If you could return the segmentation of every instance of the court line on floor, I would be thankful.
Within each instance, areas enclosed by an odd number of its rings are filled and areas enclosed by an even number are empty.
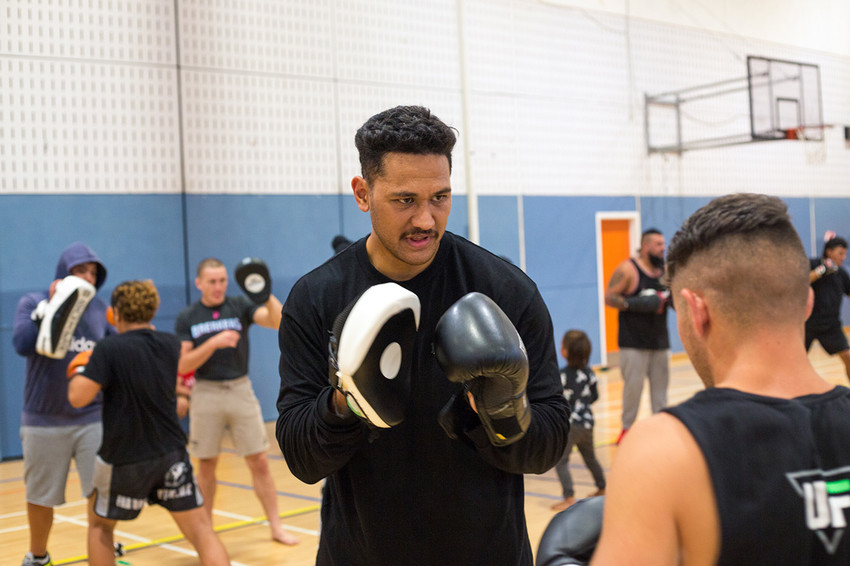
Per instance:
[[[0,529],[0,534],[15,532],[22,530],[29,530],[28,522],[21,525],[4,529]],[[58,510],[65,509],[81,505],[85,505],[87,500],[75,500],[54,508]],[[12,513],[0,515],[0,520],[15,518],[27,515],[26,510]]]
[[[213,514],[233,519],[245,521],[253,521],[251,517],[237,513],[221,510],[214,509]],[[319,531],[304,528],[288,524],[281,525],[288,530],[310,535],[319,536]],[[267,519],[262,523],[267,524]]]
[[[280,491],[275,491],[278,496],[305,500],[313,502],[321,502],[321,498],[319,497],[303,495],[299,494]],[[217,480],[217,485],[221,485],[231,487],[248,490],[254,490],[253,486],[245,484],[223,480]]]
[[[179,542],[185,539],[184,535],[180,534],[153,540],[116,530],[115,534],[116,538],[121,537],[142,542],[123,546],[126,553],[156,546],[181,553],[197,556],[196,552],[174,546],[170,543]],[[243,527],[250,526],[267,522],[267,518],[263,516],[256,518],[250,518],[214,527],[215,532],[219,533]],[[278,514],[281,518],[285,518],[320,510],[320,505],[314,505]],[[81,562],[88,560],[88,555],[83,555],[52,562],[56,566]],[[86,527],[88,522],[69,517],[58,516],[64,521]],[[232,566],[247,566],[234,561],[231,561]]]
[[[121,530],[115,530],[114,535],[117,538],[135,540],[139,544],[124,545],[125,552],[131,549],[146,548],[152,546],[156,546],[176,553],[194,557],[199,557],[196,551],[166,543],[169,542],[178,542],[165,539],[153,540]],[[88,555],[81,555],[52,562],[56,566],[81,562],[88,560]],[[64,522],[87,528],[87,521],[80,519],[76,519],[72,517],[57,516]],[[232,566],[248,566],[234,561],[231,561]],[[183,539],[182,534],[178,539]]]

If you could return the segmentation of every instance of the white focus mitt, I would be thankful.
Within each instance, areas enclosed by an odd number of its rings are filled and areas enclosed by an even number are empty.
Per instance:
[[[56,359],[64,358],[70,345],[75,330],[83,313],[96,293],[95,287],[85,280],[77,276],[69,275],[60,281],[56,286],[53,297],[49,301],[45,299],[41,301],[31,315],[32,319],[40,325],[36,343],[36,352],[41,355]]]
[[[401,423],[410,396],[412,355],[420,314],[420,304],[417,295],[395,283],[385,283],[370,287],[354,300],[335,319],[329,344],[329,369],[331,385],[345,395],[348,405],[354,413],[376,427],[387,428]]]

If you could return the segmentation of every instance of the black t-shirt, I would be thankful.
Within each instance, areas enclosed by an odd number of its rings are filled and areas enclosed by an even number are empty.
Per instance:
[[[195,370],[195,378],[217,381],[231,380],[247,375],[249,359],[249,347],[248,332],[254,313],[260,305],[255,304],[244,296],[235,297],[226,297],[223,303],[214,307],[205,306],[199,301],[186,308],[178,314],[175,325],[175,332],[181,341],[191,341],[195,348],[222,330],[236,330],[242,335],[235,348],[218,348],[207,361]]]
[[[650,350],[664,350],[669,348],[669,340],[667,324],[667,310],[666,306],[662,313],[649,313],[620,310],[618,314],[618,345],[622,348],[632,348]],[[626,297],[633,297],[639,295],[644,289],[653,289],[659,291],[667,290],[659,278],[649,276],[640,268],[634,259],[630,259],[639,275],[638,285],[635,291]]]
[[[850,389],[840,386],[823,394],[805,396],[789,400],[757,395],[726,388],[714,388],[702,391],[679,406],[663,409],[681,420],[692,434],[705,457],[713,486],[721,525],[721,552],[718,564],[777,565],[850,565],[850,536],[845,526],[850,517]]]
[[[842,268],[835,272],[822,276],[811,284],[814,294],[814,303],[812,313],[806,323],[807,328],[811,330],[821,330],[840,324],[840,308],[843,297],[850,294],[850,275]],[[810,269],[814,269],[821,263],[821,259],[810,259]]]
[[[139,462],[184,447],[187,440],[176,416],[176,394],[177,366],[180,354],[180,341],[172,334],[146,329],[140,329],[105,337],[96,345],[84,372],[85,376],[100,384],[103,390],[103,438],[99,454],[104,461],[116,465]]]
[[[317,564],[360,564],[401,566],[407,564],[471,565],[532,565],[532,553],[525,522],[523,473],[541,473],[551,468],[563,453],[568,433],[568,413],[559,378],[551,319],[535,284],[517,267],[461,238],[445,232],[433,263],[415,278],[398,284],[418,295],[421,305],[420,325],[414,347],[411,397],[402,423],[392,428],[372,431],[356,417],[340,419],[329,409],[328,340],[335,317],[367,287],[390,281],[370,264],[363,238],[297,282],[284,305],[280,332],[281,384],[277,438],[288,464],[295,475],[310,484],[328,478],[323,490],[322,525]],[[436,322],[453,303],[470,291],[478,291],[494,299],[518,329],[528,353],[530,369],[527,391],[533,417],[526,437],[507,447],[493,448],[474,414],[473,427],[461,440],[450,440],[437,422],[438,413],[461,386],[450,382],[440,369],[432,350]]]

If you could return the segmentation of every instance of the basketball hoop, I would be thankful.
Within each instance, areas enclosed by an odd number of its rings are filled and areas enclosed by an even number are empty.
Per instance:
[[[834,126],[831,124],[822,124],[824,125],[800,126],[788,132],[793,131],[795,137],[790,137],[786,139],[798,139],[806,141],[816,141],[820,142],[824,141],[826,130],[830,129]]]
[[[831,124],[824,125],[810,126],[801,126],[795,129],[790,130],[786,130],[786,139],[793,140],[799,140],[803,142],[807,165],[820,165],[825,163],[827,155],[825,134],[826,130],[832,128]]]

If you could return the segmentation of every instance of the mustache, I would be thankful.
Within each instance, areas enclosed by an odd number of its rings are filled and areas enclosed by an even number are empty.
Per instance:
[[[434,230],[413,230],[402,235],[402,239],[406,239],[406,238],[423,236],[427,237],[436,238],[438,237],[438,233]]]

